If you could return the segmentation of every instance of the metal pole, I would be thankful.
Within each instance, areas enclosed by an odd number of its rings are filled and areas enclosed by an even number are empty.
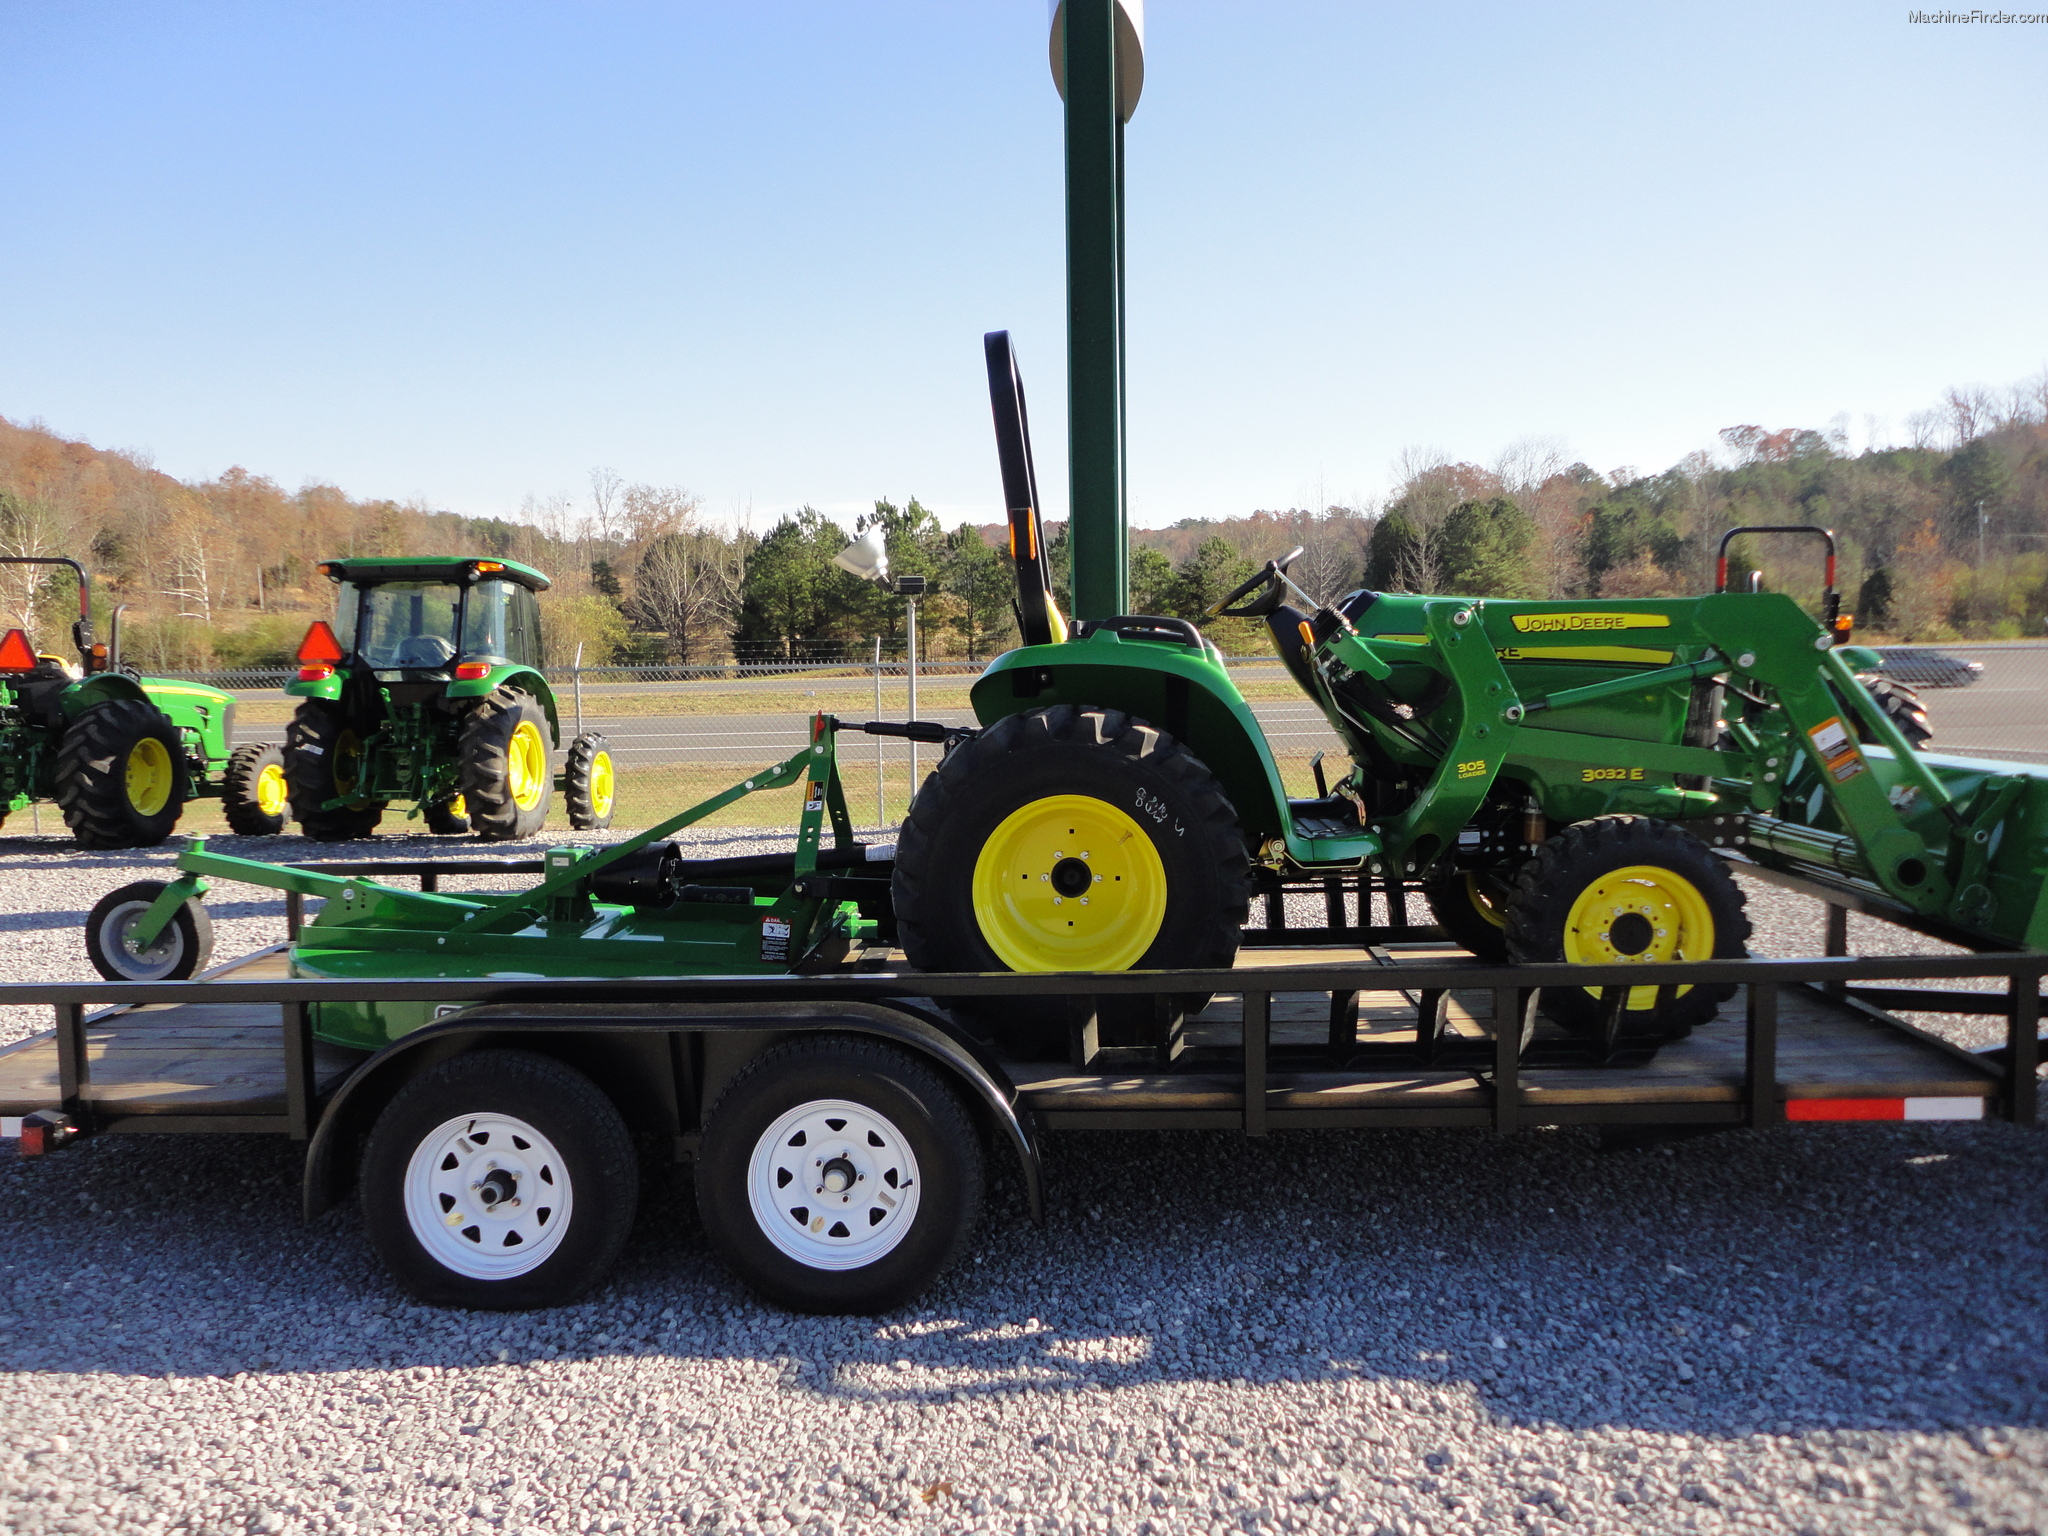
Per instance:
[[[907,670],[909,718],[914,721],[918,719],[917,626],[917,599],[906,597],[907,616],[908,666]],[[913,739],[907,743],[909,752],[909,798],[913,803],[918,789],[918,744]]]
[[[887,826],[884,789],[884,739],[878,736],[875,742],[875,762],[877,804],[876,827]],[[874,639],[873,681],[874,685],[874,719],[882,719],[882,639],[878,634]]]
[[[581,736],[583,732],[583,707],[581,683],[581,660],[585,643],[579,640],[572,665],[572,677],[576,726],[576,735]]]

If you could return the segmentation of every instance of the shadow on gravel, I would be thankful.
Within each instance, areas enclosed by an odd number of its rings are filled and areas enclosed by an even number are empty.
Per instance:
[[[931,1402],[1218,1380],[1268,1384],[1386,1381],[1419,1411],[1468,1388],[1503,1422],[1736,1434],[1842,1428],[1933,1430],[2048,1426],[2048,1367],[2038,1336],[2048,1297],[2048,1136],[1999,1124],[1736,1132],[1659,1149],[1604,1155],[1581,1133],[1529,1133],[1503,1142],[1448,1132],[1280,1134],[1259,1143],[1221,1134],[1055,1136],[1048,1147],[1052,1216],[1042,1231],[1024,1220],[1015,1178],[998,1169],[988,1219],[963,1263],[917,1308],[883,1319],[793,1317],[758,1304],[705,1251],[686,1176],[657,1175],[614,1283],[579,1306],[523,1316],[442,1312],[412,1304],[384,1277],[351,1209],[300,1225],[295,1151],[261,1138],[106,1138],[33,1162],[0,1162],[0,1370],[176,1376],[414,1368],[636,1357],[712,1359],[765,1370],[791,1391],[872,1401]]]
[[[83,929],[88,915],[87,908],[49,910],[32,913],[0,913],[0,932],[57,931],[78,931]],[[286,910],[282,898],[271,901],[225,901],[209,896],[206,902],[207,912],[216,921],[281,915]]]

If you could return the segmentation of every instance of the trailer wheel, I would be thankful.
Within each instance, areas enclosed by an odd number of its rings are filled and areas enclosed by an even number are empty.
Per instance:
[[[529,837],[541,831],[553,791],[549,760],[551,733],[546,713],[533,694],[502,685],[478,703],[463,722],[460,748],[463,793],[472,827],[480,839],[497,841]]]
[[[911,965],[931,971],[1116,971],[1177,967],[1227,969],[1234,961],[1251,896],[1249,861],[1235,811],[1211,772],[1180,741],[1121,711],[1058,705],[1009,717],[949,752],[918,792],[899,839],[891,887],[899,934]],[[1028,1049],[1051,1030],[1065,1036],[1065,1015],[1087,1004],[1041,998],[976,1003],[1015,1048]]]
[[[79,845],[93,850],[160,845],[174,830],[189,792],[188,764],[178,729],[164,712],[142,700],[116,698],[85,709],[64,731],[55,764],[55,798]]]
[[[188,899],[180,906],[152,945],[145,949],[136,945],[132,934],[144,915],[168,886],[165,881],[135,881],[104,896],[90,912],[85,928],[88,958],[102,977],[116,981],[188,980],[206,967],[213,947],[213,932],[209,913],[198,899]]]
[[[1512,877],[1504,870],[1467,870],[1439,864],[1423,879],[1422,890],[1431,910],[1451,941],[1487,963],[1503,963],[1507,960],[1506,909],[1512,890]]]
[[[921,1293],[959,1257],[979,1217],[984,1177],[981,1142],[957,1095],[935,1070],[899,1049],[871,1040],[814,1037],[772,1047],[743,1069],[723,1091],[705,1124],[697,1168],[698,1207],[715,1249],[751,1288],[778,1305],[810,1313],[875,1313],[898,1306]]]
[[[574,738],[568,750],[565,773],[565,807],[573,830],[592,830],[606,828],[612,823],[616,794],[615,771],[607,739],[601,733],[587,733]]]
[[[385,802],[353,799],[361,783],[363,743],[338,710],[320,701],[306,700],[299,705],[287,730],[283,757],[292,813],[305,837],[319,841],[349,841],[372,837],[385,809]],[[329,802],[346,797],[352,802],[328,809]]]
[[[1519,873],[1507,909],[1506,943],[1509,956],[1518,963],[1616,963],[1746,957],[1749,928],[1743,895],[1719,858],[1676,825],[1649,817],[1616,814],[1579,822],[1545,842]],[[1622,1022],[1623,1032],[1681,1035],[1711,1018],[1736,989],[1733,983],[1681,987],[1661,1017],[1654,1014],[1657,988],[1643,985],[1629,990]],[[1585,988],[1548,988],[1542,993],[1542,1012],[1568,1029],[1589,1030],[1599,1024],[1599,995]]]
[[[638,1203],[638,1167],[631,1138],[617,1108],[587,1077],[550,1058],[515,1050],[478,1050],[449,1059],[407,1083],[381,1112],[365,1146],[360,1187],[368,1234],[390,1271],[407,1291],[429,1304],[512,1311],[564,1304],[583,1294],[609,1271],[629,1233]]]
[[[231,831],[244,835],[273,835],[282,832],[288,818],[289,793],[282,748],[275,744],[251,744],[234,749],[224,776],[223,810]]]

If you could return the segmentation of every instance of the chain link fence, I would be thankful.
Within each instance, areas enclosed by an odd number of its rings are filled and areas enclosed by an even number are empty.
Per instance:
[[[610,743],[618,773],[620,827],[646,826],[736,783],[807,745],[809,716],[822,711],[850,721],[909,718],[907,666],[901,661],[695,667],[659,666],[563,669],[553,675],[565,738],[579,730],[602,732]],[[1884,647],[1886,673],[1917,690],[1934,727],[1934,752],[2048,763],[2048,643]],[[1228,657],[1227,664],[1264,728],[1291,794],[1312,794],[1315,754],[1328,753],[1333,780],[1347,763],[1340,741],[1274,657]],[[855,822],[870,827],[894,826],[907,809],[915,784],[937,764],[939,748],[845,732],[839,741],[841,771]],[[294,703],[281,693],[285,673],[194,676],[238,692],[237,742],[280,740]],[[939,661],[918,666],[919,719],[972,724],[969,689],[982,664]],[[800,807],[795,790],[751,795],[706,825],[792,827]],[[217,803],[200,801],[187,811],[188,830],[202,831],[218,819]],[[385,830],[418,829],[393,815]],[[550,826],[565,827],[558,801]]]

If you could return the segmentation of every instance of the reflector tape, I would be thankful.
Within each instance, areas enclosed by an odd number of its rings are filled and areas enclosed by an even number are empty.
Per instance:
[[[1979,1097],[1900,1097],[1890,1098],[1793,1099],[1786,1102],[1787,1121],[1878,1121],[1978,1120],[1984,1117],[1984,1100]]]
[[[37,665],[37,657],[32,645],[23,630],[17,628],[7,632],[4,638],[0,638],[0,671],[11,672],[24,672],[33,671]]]

